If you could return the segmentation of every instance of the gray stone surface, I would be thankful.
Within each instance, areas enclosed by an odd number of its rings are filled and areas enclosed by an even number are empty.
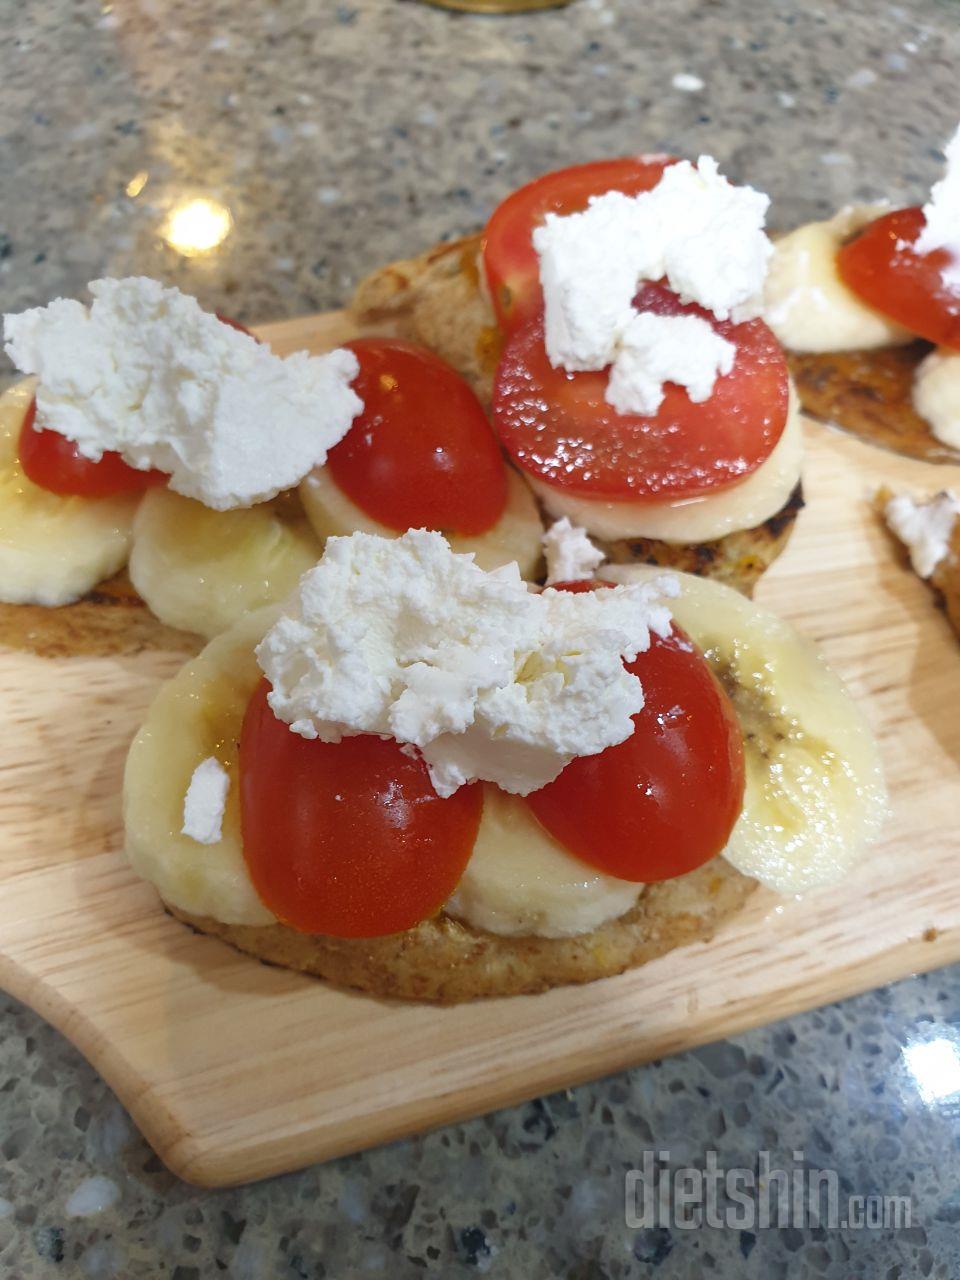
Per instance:
[[[76,293],[96,274],[139,272],[160,276],[244,321],[268,319],[336,305],[368,267],[476,226],[511,187],[545,168],[635,149],[716,153],[728,171],[770,191],[781,226],[863,195],[916,199],[937,171],[941,145],[955,124],[959,7],[955,2],[804,4],[765,0],[577,0],[569,9],[506,20],[456,16],[406,0],[272,0],[268,3],[201,0],[52,0],[4,7],[0,45],[0,300],[5,311]],[[179,1280],[445,1275],[610,1277],[959,1275],[960,977],[952,969],[511,1111],[245,1189],[211,1194],[181,1185],[160,1167],[106,1088],[57,1034],[12,1001],[0,1009],[0,1269],[5,1277],[174,1277]],[[623,1171],[663,1149],[673,1166],[700,1165],[713,1149],[721,1167],[755,1167],[759,1153],[837,1172],[842,1193],[911,1195],[914,1225],[898,1231],[793,1227],[783,1230],[627,1228],[623,1211]],[[217,253],[184,259],[161,238],[171,208],[198,195],[227,205],[234,227]],[[678,73],[701,79],[697,92],[673,87]]]

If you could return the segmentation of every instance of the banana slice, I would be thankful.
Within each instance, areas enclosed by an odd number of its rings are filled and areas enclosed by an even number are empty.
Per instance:
[[[303,573],[318,561],[323,551],[304,516],[294,495],[247,509],[215,511],[165,488],[150,490],[143,499],[134,521],[129,570],[134,587],[156,616],[167,625],[210,638],[223,632],[244,614],[288,597]]]
[[[531,935],[554,938],[583,934],[633,908],[644,886],[601,873],[571,855],[541,825],[521,799],[486,784],[481,822],[471,858],[454,894],[445,906],[447,913],[489,932],[508,936]]]
[[[832,219],[805,224],[775,242],[764,289],[764,318],[782,344],[791,351],[819,353],[890,346],[914,341],[914,335],[864,304],[840,278],[836,264],[837,252],[846,240],[889,209],[884,205],[845,206]]]
[[[723,855],[734,867],[782,893],[796,893],[840,880],[860,859],[879,832],[887,813],[887,797],[877,745],[869,726],[838,677],[790,625],[718,582],[680,573],[681,595],[670,605],[677,622],[701,648],[730,695],[744,733],[747,778],[744,808]],[[639,581],[663,572],[647,566],[611,566],[602,575],[618,582]]]
[[[531,580],[538,576],[541,560],[542,525],[534,496],[519,475],[510,468],[508,472],[508,499],[504,512],[495,526],[483,534],[472,536],[451,535],[448,539],[455,552],[474,552],[478,566],[489,571],[512,561],[517,561],[522,578]],[[327,467],[314,470],[301,484],[300,493],[304,508],[315,531],[321,539],[360,531],[391,538],[398,537],[398,533],[370,517],[348,498],[335,482]]]
[[[127,855],[136,872],[155,885],[166,903],[195,915],[209,915],[225,923],[254,925],[275,923],[275,919],[256,894],[243,861],[238,786],[238,745],[244,710],[260,675],[253,648],[276,617],[276,609],[269,607],[248,616],[210,644],[161,687],[128,754],[124,777],[123,804]],[[182,834],[184,799],[196,765],[213,755],[227,771],[230,781],[220,841],[204,846]]]
[[[191,914],[212,917],[228,924],[273,924],[274,916],[258,899],[243,861],[238,792],[238,743],[244,710],[260,675],[253,648],[277,615],[273,606],[246,617],[212,642],[159,691],[128,754],[123,801],[127,854],[136,872],[154,884],[167,903]],[[505,935],[532,934],[558,938],[585,932],[632,909],[643,887],[598,872],[571,856],[540,825],[520,799],[488,785],[485,789],[483,814],[473,855],[447,911],[479,928]],[[181,834],[185,794],[196,766],[212,755],[226,769],[230,780],[220,842],[204,846]]]
[[[108,498],[68,497],[54,494],[32,483],[24,474],[18,459],[18,444],[24,416],[34,393],[34,379],[19,382],[0,396],[0,601],[15,604],[36,604],[53,607],[72,603],[123,567],[130,547],[132,523],[139,499],[137,495]]]

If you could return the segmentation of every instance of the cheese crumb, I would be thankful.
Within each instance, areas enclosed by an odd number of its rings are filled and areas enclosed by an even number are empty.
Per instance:
[[[282,359],[254,339],[203,311],[196,300],[144,276],[91,282],[92,306],[65,298],[3,319],[7,353],[21,371],[38,375],[38,426],[51,428],[76,443],[82,456],[95,461],[107,450],[117,451],[135,469],[155,468],[170,474],[170,488],[217,510],[249,506],[296,485],[347,432],[363,404],[349,385],[359,372],[356,356],[344,348],[316,358],[300,352]]]
[[[620,413],[656,414],[664,398],[664,384],[670,382],[685,387],[692,403],[705,402],[711,395],[718,375],[730,373],[736,354],[736,346],[719,335],[706,320],[693,315],[666,316],[649,313],[635,314],[624,332],[609,377],[605,398]]]
[[[915,409],[929,424],[936,438],[951,447],[960,449],[960,353],[947,348],[938,348],[927,355],[916,368],[913,384],[912,399]]]
[[[561,582],[574,582],[592,578],[597,568],[603,563],[605,556],[591,541],[583,528],[573,525],[568,517],[561,517],[541,536],[547,567],[546,585]]]
[[[332,742],[353,734],[374,733],[420,750],[437,794],[449,797],[463,784],[482,778],[521,796],[546,785],[573,757],[594,754],[629,737],[644,700],[640,682],[622,665],[649,647],[650,633],[667,634],[671,616],[658,597],[678,592],[675,578],[582,594],[528,590],[515,563],[489,573],[478,568],[471,554],[454,554],[441,534],[420,529],[391,540],[361,533],[328,539],[322,561],[302,578],[297,592],[257,649],[258,662],[273,687],[268,700],[275,714],[302,737]]]
[[[544,223],[533,232],[545,302],[545,344],[551,364],[571,372],[602,369],[613,364],[638,313],[633,304],[641,282],[665,279],[682,302],[700,304],[719,319],[745,320],[760,314],[764,279],[772,247],[763,229],[769,198],[751,188],[731,186],[710,156],[701,156],[696,166],[686,161],[667,166],[656,188],[631,197],[615,190],[592,198],[584,211],[567,215],[547,214]],[[701,358],[689,350],[686,359],[673,358],[674,380],[704,386]],[[622,412],[651,413],[644,406],[656,398],[647,389],[634,397],[621,379],[615,407]],[[672,342],[662,317],[646,328],[648,353]],[[633,383],[639,384],[637,352],[631,361]],[[703,321],[696,343],[702,343],[708,323]],[[656,330],[664,336],[657,342],[650,339]],[[702,399],[711,394],[712,379]],[[656,377],[651,365],[648,381]]]
[[[190,780],[184,801],[182,833],[200,844],[214,844],[220,841],[222,834],[222,824],[230,781],[228,773],[216,758],[208,757],[197,766]]]
[[[944,284],[951,289],[960,291],[960,125],[944,150],[947,164],[945,176],[932,187],[930,201],[923,206],[925,223],[915,243],[915,249],[922,253],[944,248],[952,256],[941,272]]]
[[[922,578],[929,578],[950,551],[950,541],[960,510],[960,499],[949,489],[919,501],[906,494],[899,494],[890,499],[885,508],[885,517],[890,528],[908,549],[913,570]]]

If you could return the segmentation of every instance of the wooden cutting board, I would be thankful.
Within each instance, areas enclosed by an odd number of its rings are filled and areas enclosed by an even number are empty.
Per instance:
[[[808,502],[788,550],[762,582],[757,596],[816,641],[865,709],[882,743],[893,807],[883,840],[864,867],[842,886],[783,903],[763,890],[713,942],[677,951],[638,971],[585,987],[449,1008],[401,1004],[338,991],[289,972],[268,968],[182,926],[161,912],[153,890],[129,873],[121,853],[120,786],[125,750],[160,680],[173,673],[183,656],[152,652],[133,657],[46,659],[0,650],[0,685],[4,726],[0,749],[0,983],[62,1030],[103,1074],[166,1164],[185,1179],[212,1187],[264,1177],[608,1073],[960,958],[960,648],[925,587],[903,568],[865,500],[881,480],[920,489],[960,483],[960,470],[911,462],[810,424],[805,475]],[[346,319],[332,314],[265,327],[262,333],[280,353],[306,346],[318,352],[350,335]]]

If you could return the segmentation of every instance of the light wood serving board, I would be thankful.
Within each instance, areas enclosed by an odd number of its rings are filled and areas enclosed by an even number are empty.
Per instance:
[[[187,929],[163,913],[153,891],[128,871],[121,852],[120,785],[127,746],[160,680],[173,673],[183,656],[152,652],[129,658],[46,659],[0,650],[3,729],[0,746],[0,983],[67,1035],[106,1077],[162,1159],[183,1178],[212,1187],[260,1178],[608,1073],[960,958],[960,648],[924,585],[903,568],[865,500],[880,481],[921,489],[960,484],[960,470],[912,462],[810,424],[805,479],[808,503],[787,551],[762,581],[757,596],[815,640],[863,706],[881,740],[893,807],[883,840],[864,867],[841,887],[784,903],[762,890],[713,942],[686,948],[618,978],[538,995],[444,1008],[380,1001],[260,964]],[[267,326],[261,332],[281,354],[305,345],[318,352],[351,335],[345,317],[335,314]]]

